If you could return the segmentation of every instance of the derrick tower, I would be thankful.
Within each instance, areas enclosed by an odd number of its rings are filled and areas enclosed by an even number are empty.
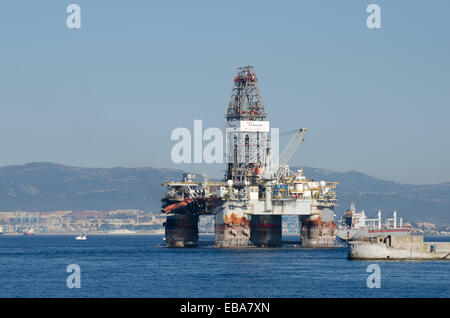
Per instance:
[[[269,123],[266,119],[265,107],[258,87],[258,81],[252,66],[239,67],[236,73],[226,116],[226,154],[227,168],[225,176],[226,181],[231,179],[236,186],[242,185],[246,182],[254,184],[257,176],[262,174],[267,161],[268,149],[268,141]]]

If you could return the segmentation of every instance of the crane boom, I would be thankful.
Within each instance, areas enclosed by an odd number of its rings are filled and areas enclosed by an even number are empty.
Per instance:
[[[297,131],[291,139],[290,141],[280,156],[279,165],[280,166],[286,165],[300,144],[300,143],[304,141],[304,135],[307,130],[306,128],[301,128],[297,130]]]
[[[289,174],[289,170],[287,164],[290,159],[300,144],[300,143],[304,141],[304,135],[307,130],[306,128],[299,128],[296,132],[286,147],[283,151],[280,157],[277,171],[275,172],[274,177],[277,183],[278,183],[283,175]]]

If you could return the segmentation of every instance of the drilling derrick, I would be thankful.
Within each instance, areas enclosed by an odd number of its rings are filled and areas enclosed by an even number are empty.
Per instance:
[[[226,156],[227,168],[225,176],[225,180],[231,180],[236,186],[243,185],[247,182],[255,185],[257,176],[262,174],[266,160],[267,144],[267,135],[269,131],[269,122],[265,120],[266,116],[263,101],[261,97],[257,83],[257,79],[252,66],[238,68],[237,73],[234,77],[234,82],[226,116]]]
[[[238,68],[234,80],[231,95],[226,114],[226,157],[227,167],[224,180],[227,182],[229,199],[217,210],[215,222],[215,240],[217,246],[230,247],[249,246],[251,227],[250,221],[244,209],[234,209],[234,203],[242,204],[244,197],[250,195],[254,198],[258,198],[260,190],[257,183],[263,173],[267,160],[269,123],[266,119],[264,104],[258,86],[258,80],[251,65]]]

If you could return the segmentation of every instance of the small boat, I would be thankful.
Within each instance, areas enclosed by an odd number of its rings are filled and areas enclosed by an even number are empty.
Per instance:
[[[83,232],[82,234],[75,237],[76,240],[86,240],[86,236]]]

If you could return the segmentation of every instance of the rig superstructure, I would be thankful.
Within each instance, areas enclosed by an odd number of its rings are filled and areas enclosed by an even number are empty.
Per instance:
[[[206,177],[201,181],[195,181],[195,175],[185,174],[182,181],[177,182],[169,181],[162,183],[168,190],[163,200],[162,212],[167,214],[165,225],[165,238],[168,246],[185,247],[198,245],[198,221],[200,215],[215,215],[215,244],[219,247],[271,246],[280,246],[282,242],[282,215],[297,215],[301,224],[302,247],[331,247],[335,245],[336,225],[334,218],[334,209],[336,205],[335,182],[314,181],[305,177],[302,170],[290,171],[287,163],[297,148],[303,141],[306,128],[296,129],[291,140],[278,159],[278,153],[272,149],[271,142],[276,132],[269,135],[270,127],[258,86],[258,80],[251,65],[238,68],[234,81],[230,101],[227,109],[225,129],[226,135],[226,170],[223,182],[212,182]]]

